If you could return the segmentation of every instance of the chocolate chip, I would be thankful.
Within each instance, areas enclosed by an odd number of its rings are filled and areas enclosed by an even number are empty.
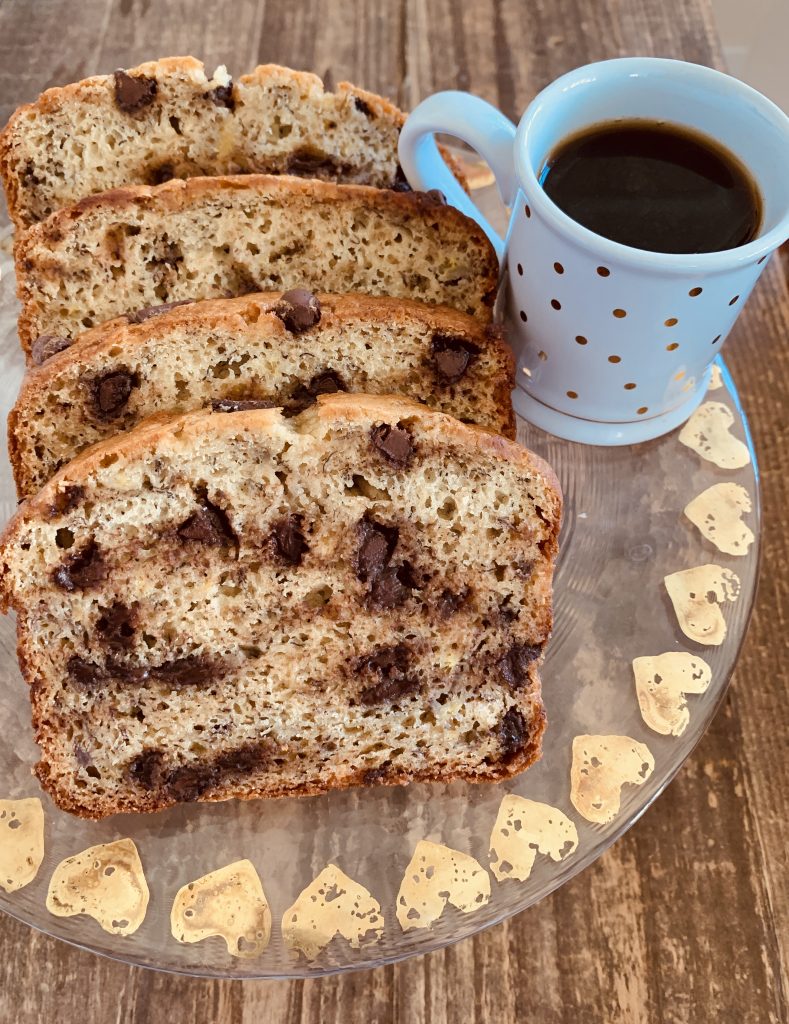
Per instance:
[[[347,391],[345,384],[339,374],[332,370],[327,370],[313,376],[309,383],[308,388],[311,394],[316,397],[320,395]]]
[[[217,786],[229,775],[248,774],[267,762],[276,747],[270,739],[265,738],[261,741],[245,744],[219,754],[212,760],[167,768],[163,751],[156,749],[145,750],[130,761],[126,771],[133,782],[148,791],[158,790],[168,799],[179,802],[191,802],[200,798],[204,793]]]
[[[117,415],[126,405],[131,393],[137,382],[135,376],[125,369],[120,369],[115,371],[111,371],[94,380],[93,385],[93,393],[96,410],[101,416],[110,417]]]
[[[164,754],[160,750],[148,748],[132,759],[127,769],[128,774],[134,782],[146,790],[158,789],[166,779],[166,774]]]
[[[83,497],[85,492],[83,487],[79,485],[69,484],[56,493],[48,511],[50,518],[56,518],[72,510],[79,502]]]
[[[469,366],[479,353],[479,348],[460,336],[437,333],[432,337],[431,347],[432,355],[437,374],[443,381],[453,384],[460,380],[465,374]]]
[[[276,404],[273,401],[265,399],[221,399],[212,401],[211,406],[214,412],[228,413],[258,409],[263,409],[274,408]]]
[[[173,165],[169,163],[162,163],[159,166],[152,168],[148,175],[149,184],[156,186],[167,182],[171,180],[175,177],[175,173]]]
[[[227,84],[218,86],[207,94],[208,98],[217,106],[225,107],[231,111],[235,110],[235,102],[233,85],[232,81]]]
[[[528,579],[532,576],[535,564],[534,561],[525,560],[521,560],[514,563],[514,569],[517,575],[524,579]]]
[[[196,801],[207,791],[216,785],[218,781],[217,774],[212,766],[196,765],[180,766],[169,773],[166,780],[166,795],[177,802],[187,803]]]
[[[118,69],[114,74],[114,88],[115,102],[119,109],[125,113],[138,113],[153,102],[157,94],[158,86],[155,79],[142,75],[131,76],[126,71]]]
[[[388,609],[400,606],[410,595],[415,586],[411,567],[408,561],[399,566],[389,566],[376,575],[371,582],[369,592],[371,603],[381,608]]]
[[[105,675],[102,667],[77,656],[73,656],[69,660],[66,667],[67,672],[71,679],[81,686],[88,689],[92,689],[100,685],[105,680]]]
[[[357,535],[358,539],[356,572],[359,579],[363,582],[378,575],[387,565],[391,558],[398,542],[399,532],[397,528],[383,525],[365,516],[357,525]]]
[[[447,619],[454,615],[467,600],[471,592],[470,587],[463,587],[457,593],[449,589],[444,589],[439,596],[437,603],[437,611],[439,616],[443,619]]]
[[[45,334],[37,337],[33,343],[31,349],[31,357],[32,361],[36,366],[40,366],[55,354],[69,347],[72,343],[71,339],[63,336]]]
[[[211,546],[220,546],[224,547],[238,543],[226,512],[204,498],[203,506],[180,525],[177,532],[182,541],[192,541]]]
[[[360,695],[361,702],[368,705],[394,702],[404,696],[417,692],[420,688],[419,681],[408,674],[410,654],[405,644],[398,644],[392,647],[380,649],[360,660],[357,665],[358,672],[371,672],[378,677],[378,682],[361,690]]]
[[[191,303],[195,300],[185,299],[154,306],[144,307],[131,314],[127,314],[127,320],[129,324],[134,325],[140,324],[151,318],[159,316],[167,313],[172,309]]]
[[[198,655],[189,655],[173,661],[167,662],[149,669],[150,675],[166,685],[176,689],[189,686],[200,686],[213,681],[217,677],[216,666],[209,658]]]
[[[321,318],[321,307],[318,298],[310,290],[303,288],[295,288],[284,293],[274,308],[273,311],[283,323],[287,330],[295,334],[300,334],[319,323]]]
[[[53,575],[54,583],[63,590],[71,592],[88,588],[105,580],[107,576],[107,570],[98,547],[94,541],[90,541],[82,550],[70,555],[63,565],[56,569]]]
[[[313,376],[308,385],[298,384],[283,407],[283,413],[287,418],[297,415],[304,410],[314,404],[319,395],[345,391],[346,387],[341,377],[334,370],[327,370]]]
[[[391,775],[391,762],[386,761],[382,764],[374,768],[368,769],[362,774],[362,785],[382,785]]]
[[[368,118],[372,118],[375,116],[373,110],[365,100],[358,96],[354,96],[354,105],[356,109],[362,113]]]
[[[542,653],[542,645],[529,645],[516,642],[498,662],[498,667],[502,676],[507,684],[513,689],[519,689],[527,683],[529,665],[540,657]]]
[[[394,181],[390,187],[392,191],[399,192],[409,192],[413,191],[400,164],[398,164],[396,170]]]
[[[275,550],[279,558],[291,565],[296,566],[301,564],[304,553],[309,549],[301,528],[303,516],[297,514],[293,514],[273,524],[272,533]]]
[[[406,466],[410,461],[413,454],[413,445],[409,432],[400,424],[393,426],[385,424],[379,424],[372,428],[370,435],[373,446],[391,463],[398,466]]]
[[[292,154],[288,160],[285,169],[286,173],[301,177],[338,178],[344,177],[351,169],[348,165],[340,163],[332,157],[306,149],[302,149]]]
[[[100,616],[96,623],[96,628],[104,643],[112,650],[124,650],[130,647],[134,638],[136,614],[122,602],[115,602]]]
[[[74,743],[73,750],[75,759],[81,767],[86,767],[92,764],[92,758],[85,748],[78,743]]]
[[[259,742],[251,742],[222,753],[215,759],[214,769],[223,774],[237,774],[248,773],[257,769],[268,762],[275,751],[275,743],[269,738],[265,738]]]
[[[447,205],[447,201],[446,197],[442,191],[438,189],[431,189],[424,193],[424,197],[439,205]]]
[[[403,678],[399,679],[384,680],[373,686],[364,689],[360,694],[360,699],[363,704],[370,705],[385,703],[391,704],[397,702],[404,697],[417,693],[421,689],[419,681],[413,678]]]
[[[523,748],[528,736],[528,730],[524,717],[518,708],[511,706],[501,720],[498,729],[498,733],[501,746],[501,760],[506,762],[512,760]]]

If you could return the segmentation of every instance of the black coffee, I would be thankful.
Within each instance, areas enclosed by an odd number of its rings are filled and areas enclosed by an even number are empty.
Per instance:
[[[731,249],[745,244],[757,236],[761,219],[761,200],[756,184],[744,166],[732,153],[706,136],[677,125],[640,119],[600,123],[564,140],[548,158],[539,181],[557,206],[579,223],[602,236],[638,249],[669,253],[701,253]]]

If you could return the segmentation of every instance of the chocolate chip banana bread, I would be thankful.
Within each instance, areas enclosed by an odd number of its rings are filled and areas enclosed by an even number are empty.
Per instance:
[[[386,295],[443,304],[489,322],[497,281],[497,261],[489,241],[478,225],[444,202],[440,194],[403,193],[280,176],[249,175],[173,181],[156,187],[138,186],[95,195],[55,214],[18,237],[15,247],[18,293],[23,305],[18,333],[26,352],[41,334],[70,338],[101,322],[151,305],[305,286],[314,290]]]
[[[388,101],[343,82],[334,93],[325,91],[318,77],[275,65],[260,66],[234,83],[223,66],[209,80],[202,63],[189,56],[163,59],[44,92],[35,102],[17,109],[0,137],[0,169],[12,218],[19,227],[27,226],[89,195],[128,184],[159,184],[172,178],[235,173],[283,173],[384,187],[408,188],[397,163],[397,144],[404,115]]]
[[[286,415],[293,415],[314,402],[318,394],[340,391],[405,394],[462,419],[514,438],[512,356],[496,329],[448,308],[383,297],[317,295],[299,288],[284,294],[260,294],[142,310],[86,332],[70,347],[46,358],[62,341],[52,336],[35,342],[32,361],[47,361],[27,374],[8,422],[9,452],[20,497],[33,494],[63,465],[89,445],[131,427],[152,414],[196,409],[212,403],[226,409],[253,404],[285,407]]]
[[[515,443],[398,397],[335,394],[290,419],[277,410],[247,409],[156,418],[83,452],[22,507],[0,541],[0,600],[17,612],[20,662],[30,687],[35,733],[42,752],[37,776],[61,808],[94,819],[121,811],[150,811],[183,801],[316,793],[330,788],[418,780],[500,780],[521,771],[538,757],[544,724],[538,669],[551,625],[551,581],[561,510],[558,482],[546,464]]]

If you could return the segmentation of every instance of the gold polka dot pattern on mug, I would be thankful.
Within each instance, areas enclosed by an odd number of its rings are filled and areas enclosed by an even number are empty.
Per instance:
[[[577,399],[578,397],[578,393],[572,390],[568,390],[566,393],[567,397],[571,399]]]
[[[638,415],[644,415],[647,411],[648,413],[648,407],[644,406],[642,406],[636,410]]]
[[[597,274],[602,277],[607,277],[611,275],[610,269],[604,266],[598,266],[596,269]]]
[[[524,204],[524,211],[527,218],[531,218],[531,212],[530,208],[528,204]]]
[[[608,358],[609,363],[616,364],[621,362],[621,357],[618,355],[610,355]]]
[[[524,273],[522,264],[518,263],[517,266],[517,272],[519,276],[523,276],[523,272]]]
[[[612,315],[616,318],[620,319],[624,318],[628,315],[625,309],[620,308],[616,308],[612,311]]]
[[[557,311],[561,309],[561,304],[557,299],[553,298],[550,303],[552,308]]]
[[[738,300],[740,296],[739,297],[739,294],[733,297],[729,302],[729,306],[731,306],[735,304]]]
[[[679,343],[673,342],[666,346],[666,351],[671,352],[677,350],[679,347]]]
[[[670,317],[664,321],[664,326],[668,327],[672,327],[678,325],[678,319],[675,317]]]
[[[519,312],[520,318],[524,323],[527,322],[528,318],[526,313],[522,310]]]
[[[558,274],[564,274],[564,268],[562,264],[558,262],[554,262],[553,267],[554,271]]]
[[[698,286],[691,289],[687,294],[691,297],[696,297],[701,294],[703,290],[702,287]]]
[[[578,334],[575,338],[576,343],[580,345],[584,346],[588,344],[588,339],[584,336]]]
[[[547,361],[548,357],[547,353],[545,351],[541,350],[538,353],[538,358],[543,362]]]

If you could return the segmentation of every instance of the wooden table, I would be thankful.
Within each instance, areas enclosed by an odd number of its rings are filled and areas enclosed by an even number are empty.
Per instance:
[[[430,956],[379,970],[308,982],[212,982],[163,975],[110,962],[41,935],[8,918],[0,919],[0,1024],[53,1021],[75,1024],[139,1021],[288,1022],[532,1022],[536,1024],[615,1022],[758,1024],[789,1021],[787,966],[789,883],[786,779],[789,601],[789,297],[786,268],[774,259],[732,334],[726,353],[751,420],[762,472],[766,531],[759,605],[727,700],[694,756],[644,819],[592,867],[533,909],[472,939]],[[516,119],[534,93],[564,71],[588,61],[629,54],[670,56],[712,65],[721,63],[707,0],[386,0],[238,0],[232,4],[214,0],[4,0],[0,5],[0,120],[46,87],[163,55],[193,53],[211,66],[224,61],[235,74],[270,61],[313,70],[336,82],[346,78],[391,97],[406,109],[439,88],[474,90]]]

